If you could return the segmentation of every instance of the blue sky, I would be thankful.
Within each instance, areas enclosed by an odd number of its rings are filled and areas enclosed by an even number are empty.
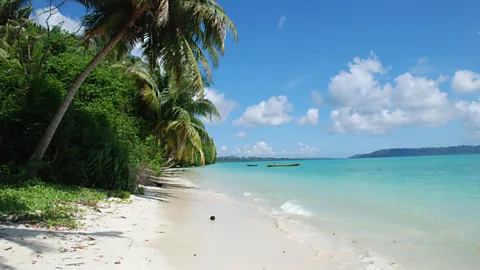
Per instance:
[[[256,156],[293,156],[344,157],[354,154],[372,151],[382,148],[403,147],[440,146],[464,144],[480,144],[480,103],[477,103],[480,91],[480,21],[477,16],[480,4],[473,1],[316,1],[312,0],[290,1],[283,0],[271,1],[246,0],[234,1],[218,0],[237,27],[240,42],[235,44],[229,39],[226,45],[226,53],[214,75],[214,85],[206,93],[219,107],[222,117],[208,124],[208,129],[215,140],[220,155]],[[62,8],[54,18],[64,22],[66,28],[71,27],[83,14],[82,6],[70,4]],[[49,5],[47,1],[35,1],[35,8],[39,9]]]

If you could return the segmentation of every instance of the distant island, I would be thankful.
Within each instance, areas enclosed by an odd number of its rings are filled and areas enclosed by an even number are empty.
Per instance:
[[[439,147],[410,148],[400,148],[384,149],[376,151],[366,154],[356,154],[348,158],[371,158],[394,157],[421,156],[427,156],[450,155],[480,154],[480,146],[460,145],[461,146]]]
[[[279,161],[298,160],[312,160],[329,159],[327,158],[290,158],[282,157],[284,158],[264,157],[244,157],[230,156],[227,156],[223,157],[217,157],[216,163],[229,162],[245,162],[266,161]]]

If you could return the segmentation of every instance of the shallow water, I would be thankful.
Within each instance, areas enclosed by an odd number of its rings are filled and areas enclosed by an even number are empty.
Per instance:
[[[416,157],[371,159],[300,161],[302,165],[298,167],[266,168],[267,162],[256,162],[259,167],[247,167],[245,163],[224,163],[194,170],[193,179],[203,188],[227,194],[237,202],[261,211],[275,219],[279,228],[319,251],[320,256],[327,256],[348,268],[360,260],[365,265],[364,269],[480,269],[480,155],[460,156]]]

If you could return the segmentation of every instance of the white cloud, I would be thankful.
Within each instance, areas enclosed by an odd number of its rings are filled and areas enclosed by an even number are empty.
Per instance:
[[[322,104],[323,100],[323,99],[320,93],[316,90],[312,90],[311,93],[311,100],[312,104],[318,105]]]
[[[211,119],[201,118],[205,123],[213,125],[217,125],[225,122],[230,114],[233,110],[238,108],[238,104],[234,101],[225,98],[225,94],[217,91],[217,90],[209,88],[205,88],[205,98],[210,100],[216,107],[220,114],[220,118],[215,116]]]
[[[262,141],[261,141],[250,147],[247,144],[242,150],[240,147],[236,147],[236,150],[232,153],[248,156],[271,156],[275,155],[275,153],[271,147],[266,143]]]
[[[244,131],[239,131],[241,132],[237,132],[234,136],[236,138],[245,138],[247,137],[247,133]]]
[[[418,58],[416,63],[415,66],[410,69],[410,73],[417,75],[425,75],[430,74],[436,71],[436,68],[431,65],[429,59],[425,57],[422,57]]]
[[[452,88],[455,92],[460,93],[469,93],[480,90],[480,74],[467,70],[460,70],[455,73],[455,74],[452,81]]]
[[[299,119],[298,124],[301,125],[317,125],[319,116],[319,111],[320,110],[311,108],[307,111],[306,115],[303,116]]]
[[[464,124],[465,127],[471,136],[476,138],[480,138],[480,103],[473,101],[458,101],[455,105],[461,112]]]
[[[301,147],[305,145],[305,143],[300,142],[296,143]]]
[[[319,150],[318,148],[311,147],[302,143],[299,143],[300,148],[297,150],[282,150],[278,156],[294,158],[314,157],[316,157]]]
[[[278,22],[278,27],[281,28],[282,28],[286,20],[286,16],[281,16],[281,17]]]
[[[290,122],[293,118],[288,114],[293,110],[293,106],[288,100],[287,96],[273,96],[266,101],[262,101],[258,104],[247,108],[243,115],[240,118],[233,122],[234,125],[239,126],[246,126],[267,125],[276,126],[284,124]]]
[[[221,151],[223,152],[227,151],[228,147],[224,145],[222,146],[221,147]]]
[[[332,79],[329,85],[329,93],[336,107],[331,113],[332,126],[330,131],[342,133],[348,132],[377,134],[387,132],[396,127],[415,126],[440,126],[458,117],[458,111],[448,98],[448,94],[440,91],[439,85],[445,81],[447,77],[441,76],[436,80],[415,76],[407,72],[398,76],[393,80],[393,84],[388,83],[383,84],[376,78],[386,73],[387,69],[383,67],[379,59],[373,54],[367,59],[354,58],[353,63],[348,63],[349,71],[342,70]]]
[[[69,32],[73,33],[78,31],[78,33],[82,33],[84,28],[81,25],[81,21],[64,15],[55,7],[47,7],[43,8],[36,9],[34,13],[31,17],[35,22],[47,28],[47,19],[50,27],[59,26],[63,29]]]

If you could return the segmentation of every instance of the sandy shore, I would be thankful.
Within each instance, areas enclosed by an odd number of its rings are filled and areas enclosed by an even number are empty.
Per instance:
[[[145,196],[132,196],[133,203],[128,204],[102,203],[99,208],[101,212],[88,211],[85,215],[85,228],[77,231],[51,231],[33,228],[22,225],[10,225],[0,224],[0,269],[41,269],[168,269],[165,265],[165,259],[156,246],[161,236],[164,232],[163,220],[165,216],[161,209],[165,195],[161,189],[147,188]]]
[[[227,270],[264,269],[284,270],[337,269],[356,269],[344,267],[329,256],[302,244],[277,228],[274,220],[262,214],[247,207],[238,205],[224,195],[210,192],[199,189],[182,189],[174,192],[175,198],[164,209],[167,216],[165,233],[157,244],[158,247],[165,256],[170,269],[181,270],[192,269]],[[212,215],[216,218],[214,222],[209,219]]]
[[[86,228],[74,232],[48,231],[24,226],[0,225],[0,269],[164,269],[181,270],[200,269],[219,270],[272,269],[277,270],[308,269],[356,269],[337,263],[335,259],[298,242],[277,228],[273,220],[251,209],[236,204],[224,195],[205,191],[197,188],[177,188],[189,182],[179,180],[175,189],[147,188],[145,196],[132,196],[133,204],[115,204],[101,203],[100,212],[87,212],[85,218]],[[216,217],[215,221],[209,220],[212,215]]]

